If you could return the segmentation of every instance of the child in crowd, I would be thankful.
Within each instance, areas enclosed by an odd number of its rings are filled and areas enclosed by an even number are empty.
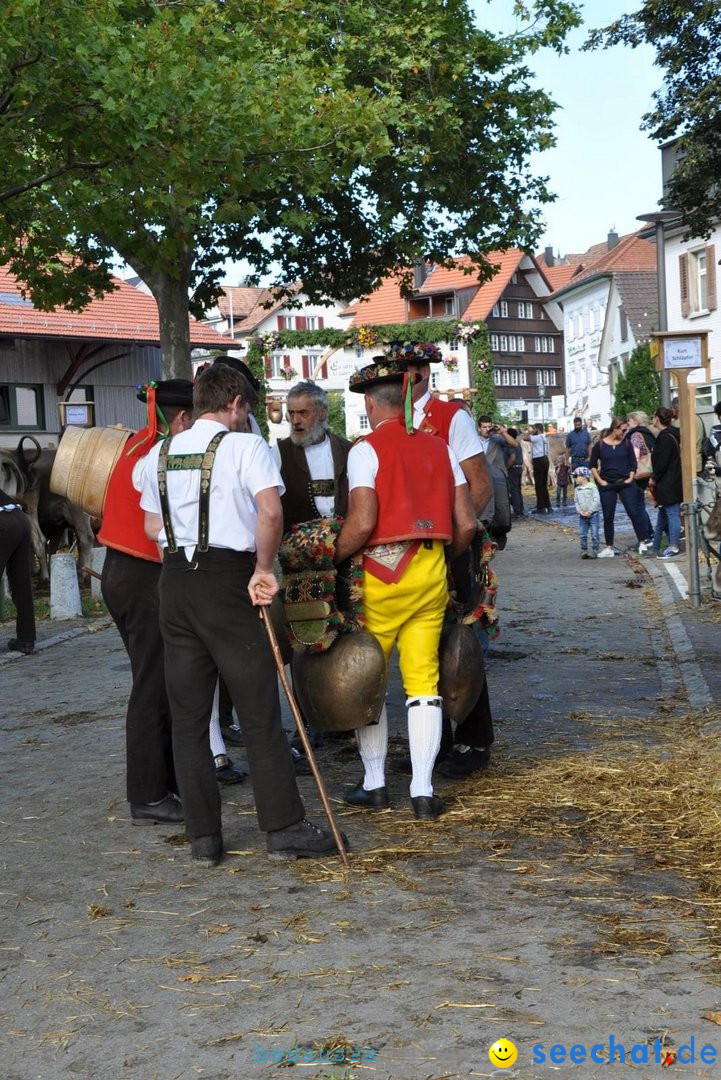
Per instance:
[[[567,505],[567,493],[570,471],[565,456],[562,455],[557,458],[555,469],[556,487],[556,505],[566,507]]]
[[[574,501],[579,517],[579,535],[582,559],[597,558],[599,550],[600,516],[601,504],[598,490],[592,479],[592,475],[589,469],[583,466],[575,468],[572,475],[574,486]],[[588,552],[588,539],[589,531],[591,535],[592,551]]]

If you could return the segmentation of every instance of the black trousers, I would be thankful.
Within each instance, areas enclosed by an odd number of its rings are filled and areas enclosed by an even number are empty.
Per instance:
[[[522,478],[523,466],[511,466],[508,471],[508,475],[511,505],[515,516],[523,516],[524,510],[522,491]]]
[[[304,808],[298,792],[288,741],[282,728],[276,669],[263,625],[247,591],[255,559],[248,553],[212,548],[206,553],[197,553],[190,563],[182,551],[166,555],[160,580],[160,622],[165,648],[166,681],[173,719],[173,749],[180,796],[183,803],[187,835],[194,838],[221,831],[220,799],[209,742],[209,716],[218,671],[225,681],[234,704],[241,706],[244,738],[260,830],[271,831],[284,828],[304,818]]]
[[[36,630],[33,604],[32,585],[32,561],[31,528],[29,520],[21,509],[0,511],[0,576],[6,569],[12,598],[16,611],[16,636],[19,641],[26,643],[34,643],[36,639]]]
[[[494,732],[487,680],[484,680],[483,688],[475,704],[464,721],[456,727],[454,742],[477,748],[488,748],[494,743]]]
[[[170,705],[166,694],[163,646],[159,621],[159,585],[161,565],[107,548],[100,590],[117,627],[130,660],[133,682],[126,715],[126,775],[127,797],[130,803],[151,803],[163,799],[169,791],[177,791],[173,761]]]
[[[536,499],[537,504],[536,509],[540,511],[552,509],[548,489],[549,459],[545,456],[532,458],[532,466]]]
[[[480,695],[469,714],[461,724],[457,725],[454,738],[455,744],[462,744],[477,748],[490,747],[494,740],[494,734],[487,680],[484,680],[483,688]],[[477,546],[479,542],[477,536],[470,547],[452,563],[452,573],[457,599],[464,604],[472,593],[474,578],[474,564],[480,556]]]

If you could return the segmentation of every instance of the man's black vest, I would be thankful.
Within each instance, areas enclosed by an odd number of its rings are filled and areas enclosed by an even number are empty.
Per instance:
[[[281,499],[284,517],[284,528],[286,532],[295,524],[316,519],[320,516],[312,495],[312,484],[304,448],[294,445],[290,438],[278,440],[278,446],[281,462],[281,473],[286,490]],[[347,458],[352,445],[349,441],[327,431],[330,440],[333,462],[333,472],[335,507],[335,517],[345,517],[347,513],[348,497]]]

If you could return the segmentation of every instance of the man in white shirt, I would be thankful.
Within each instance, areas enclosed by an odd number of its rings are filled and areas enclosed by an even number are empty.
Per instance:
[[[549,461],[549,451],[548,440],[544,432],[542,423],[535,423],[531,431],[524,434],[522,438],[531,443],[531,453],[534,484],[537,505],[531,513],[551,513],[552,509],[548,489]]]
[[[173,745],[178,785],[194,859],[209,867],[219,864],[223,853],[220,801],[208,739],[210,709],[218,671],[226,681],[233,699],[249,703],[244,733],[259,826],[266,833],[269,856],[281,859],[331,855],[336,851],[331,833],[305,820],[287,742],[281,724],[277,679],[271,652],[255,606],[268,606],[279,589],[272,569],[282,532],[281,479],[266,445],[259,436],[245,434],[249,406],[243,395],[245,382],[234,370],[218,363],[201,374],[194,387],[195,426],[152,450],[146,459],[141,481],[141,505],[146,515],[146,533],[165,550],[160,583],[160,624],[165,646],[166,679],[173,720]]]

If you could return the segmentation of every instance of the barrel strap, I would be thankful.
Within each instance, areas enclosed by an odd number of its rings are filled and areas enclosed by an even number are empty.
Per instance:
[[[178,549],[171,518],[167,487],[167,471],[201,470],[199,499],[197,552],[207,552],[209,545],[209,507],[212,471],[218,446],[224,437],[228,434],[228,430],[217,433],[210,442],[204,453],[200,453],[169,456],[171,437],[166,438],[161,445],[158,462],[158,485],[164,529],[169,553],[175,553]]]

